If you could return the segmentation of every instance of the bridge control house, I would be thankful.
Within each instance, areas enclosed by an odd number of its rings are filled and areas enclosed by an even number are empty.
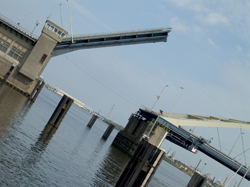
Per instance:
[[[40,36],[38,39],[33,36],[18,25],[14,23],[5,18],[0,17],[0,81],[4,82],[8,85],[22,93],[27,96],[30,97],[43,81],[40,76],[52,56],[53,51],[57,43],[62,41],[63,38],[68,34],[65,30],[48,20],[47,20]]]

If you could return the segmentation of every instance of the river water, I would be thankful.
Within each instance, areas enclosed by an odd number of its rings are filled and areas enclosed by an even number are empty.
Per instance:
[[[74,186],[78,186],[109,187],[114,186],[126,165],[130,159],[111,145],[114,138],[118,132],[115,128],[107,141],[102,140],[101,137],[107,128],[107,124],[98,119],[90,130],[87,125],[92,116],[89,113],[73,104],[59,127],[57,131],[49,131],[47,123],[54,110],[62,97],[44,88],[34,103],[30,103],[27,98],[16,91],[4,85],[0,90],[0,186]],[[163,160],[148,187],[183,187],[188,184],[190,177]]]

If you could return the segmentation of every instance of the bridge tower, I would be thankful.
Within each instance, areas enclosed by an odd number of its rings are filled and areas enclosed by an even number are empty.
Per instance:
[[[39,84],[41,81],[40,75],[46,66],[52,55],[54,49],[57,43],[62,41],[62,40],[67,34],[67,32],[55,24],[48,20],[46,22],[39,39],[38,39],[33,36],[27,31],[1,15],[0,20],[0,81],[5,78],[4,82],[8,85],[17,90],[25,95],[30,97],[36,89],[39,89]],[[6,79],[7,72],[9,72],[8,76]]]
[[[163,138],[166,136],[167,130],[158,126],[155,122],[157,118],[158,114],[152,111],[148,112],[145,112],[145,110],[139,109],[135,114],[131,114],[131,115],[125,128],[119,132],[118,133],[113,141],[112,145],[114,146],[126,154],[130,156],[132,156],[138,145],[145,135],[146,136],[148,137],[148,142],[153,145],[157,147],[161,147]]]
[[[26,60],[21,67],[19,71],[19,72],[32,80],[34,80],[39,77],[49,61],[52,56],[53,51],[58,42],[61,42],[63,38],[64,37],[68,34],[65,30],[61,28],[52,22],[48,20],[47,20],[40,36],[38,40]]]
[[[145,30],[99,34],[73,36],[74,39],[72,43],[72,37],[66,35],[68,34],[65,30],[48,20],[46,22],[39,39],[36,38],[30,33],[23,28],[0,15],[0,82],[2,78],[3,82],[30,97],[35,89],[42,90],[36,86],[39,86],[40,76],[52,56],[56,56],[77,50],[105,47],[127,45],[131,45],[145,43],[166,42],[168,34],[171,30],[171,28],[165,28]]]

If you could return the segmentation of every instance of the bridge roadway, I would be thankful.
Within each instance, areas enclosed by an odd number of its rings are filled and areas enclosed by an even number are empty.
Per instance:
[[[135,31],[121,32],[102,34],[95,34],[87,35],[73,36],[73,38],[70,36],[65,37],[61,42],[57,44],[54,50],[54,54],[52,55],[56,56],[77,50],[84,49],[94,48],[107,47],[115,46],[128,45],[146,43],[165,42],[167,41],[168,33],[172,30],[169,28],[160,28],[162,29],[157,29],[141,30]]]
[[[179,126],[177,126],[171,123],[162,117],[156,115],[158,114],[153,114],[153,113],[144,109],[139,109],[140,113],[145,119],[149,120],[156,119],[156,124],[167,130],[168,132],[166,139],[184,148],[185,149],[195,153],[199,150],[208,156],[212,158],[226,167],[230,169],[235,172],[236,172],[237,170],[239,175],[243,176],[246,174],[245,178],[250,181],[250,172],[246,173],[248,168],[222,152],[207,143],[207,142],[204,138],[200,137],[198,137]]]

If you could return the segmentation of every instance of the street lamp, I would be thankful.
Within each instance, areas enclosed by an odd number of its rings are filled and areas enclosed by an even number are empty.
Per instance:
[[[161,94],[162,94],[166,87],[168,87],[168,85],[166,85],[163,89],[159,96],[157,96],[157,98],[155,102],[150,111],[152,111],[155,105],[160,98]]]
[[[205,163],[201,171],[202,172],[207,163]]]
[[[32,35],[35,29],[35,28],[41,23],[37,21],[35,26],[31,33],[31,35]]]
[[[239,138],[242,134],[245,134],[241,132],[235,142],[233,146],[228,155],[228,157],[231,153]]]

